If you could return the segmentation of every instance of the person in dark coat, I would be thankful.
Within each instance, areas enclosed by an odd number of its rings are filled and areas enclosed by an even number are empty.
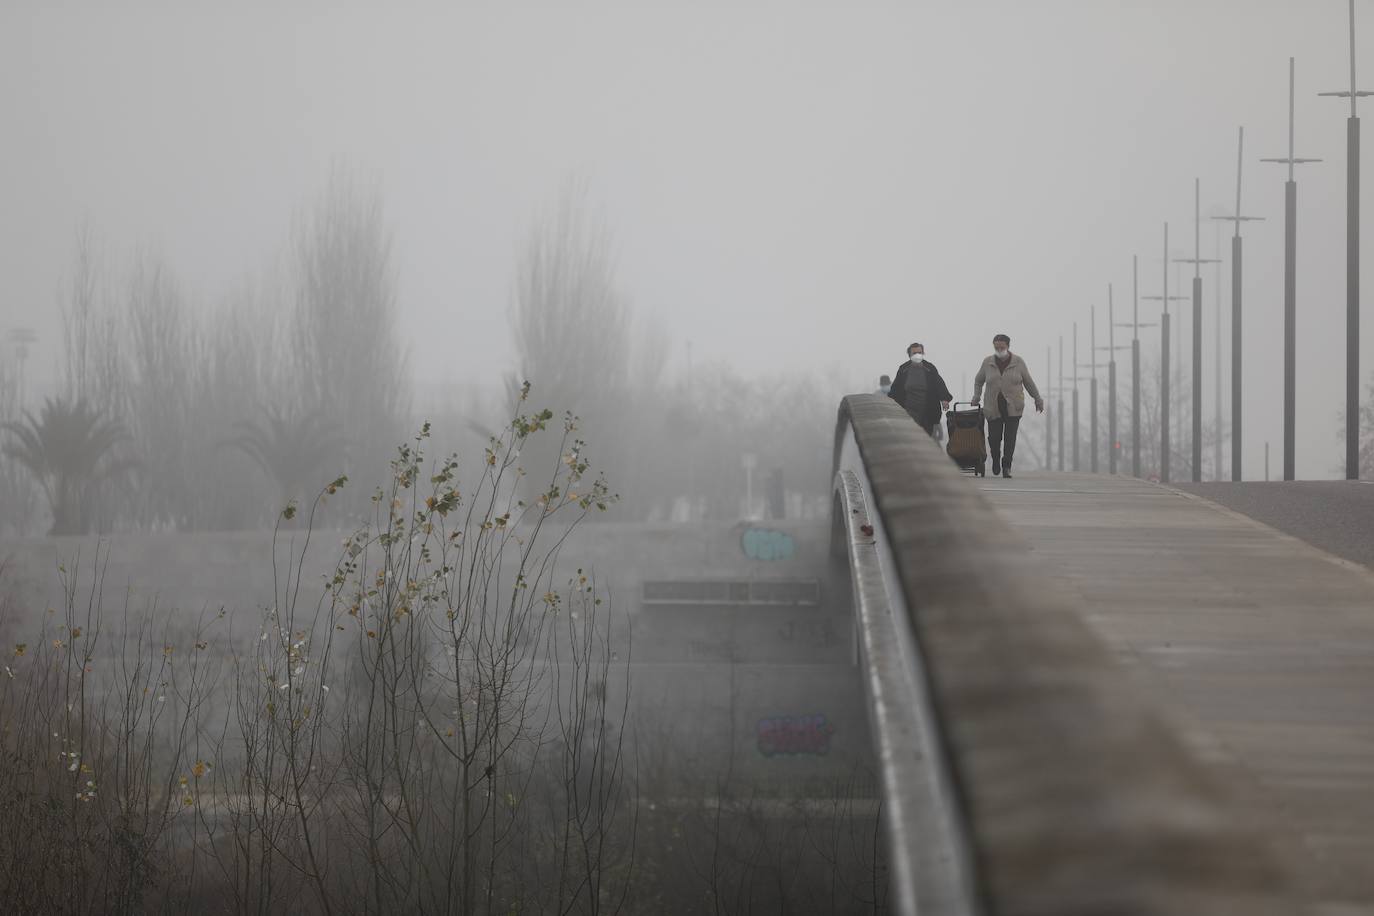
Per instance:
[[[933,436],[943,410],[947,409],[953,397],[935,365],[925,359],[925,352],[922,343],[912,343],[907,349],[908,361],[902,364],[894,376],[888,396],[896,400],[927,433]]]

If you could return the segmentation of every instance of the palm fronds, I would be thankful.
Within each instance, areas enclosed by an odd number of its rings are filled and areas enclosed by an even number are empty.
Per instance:
[[[131,438],[123,422],[108,417],[83,399],[46,399],[37,417],[25,410],[20,421],[6,421],[0,428],[11,435],[2,452],[32,473],[43,488],[53,514],[52,534],[81,534],[89,530],[92,489],[104,481],[122,474],[137,464],[132,458],[117,456],[117,447]]]

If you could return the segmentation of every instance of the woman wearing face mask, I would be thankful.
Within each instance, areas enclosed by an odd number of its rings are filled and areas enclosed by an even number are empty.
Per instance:
[[[926,360],[922,343],[913,343],[907,348],[908,360],[899,367],[892,381],[888,396],[896,400],[927,433],[933,436],[942,412],[954,398],[934,364]]]
[[[1011,468],[1020,421],[1024,411],[1026,391],[1032,396],[1037,412],[1044,412],[1044,402],[1025,364],[1020,357],[1009,350],[1010,340],[1009,335],[999,334],[993,338],[994,353],[985,359],[976,376],[972,403],[979,406],[986,385],[986,405],[982,409],[987,420],[989,449],[993,474],[1011,478]]]

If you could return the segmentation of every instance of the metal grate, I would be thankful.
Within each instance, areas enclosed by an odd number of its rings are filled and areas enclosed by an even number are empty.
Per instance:
[[[647,581],[643,583],[643,603],[647,605],[662,604],[739,605],[819,605],[819,580],[765,579],[761,580],[673,580]]]

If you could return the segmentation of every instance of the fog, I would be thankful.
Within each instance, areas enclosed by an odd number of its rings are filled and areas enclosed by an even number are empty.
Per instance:
[[[1141,254],[1142,294],[1157,293],[1161,224],[1169,220],[1178,257],[1191,254],[1192,178],[1202,178],[1203,212],[1233,207],[1236,126],[1246,125],[1246,209],[1270,220],[1248,226],[1247,474],[1258,476],[1281,398],[1282,169],[1256,160],[1285,154],[1287,56],[1297,57],[1299,154],[1328,160],[1300,170],[1298,475],[1331,477],[1340,458],[1336,421],[1342,366],[1322,357],[1343,341],[1343,104],[1314,94],[1347,85],[1344,4],[1232,3],[746,4],[685,8],[664,4],[403,4],[383,10],[367,4],[99,4],[10,2],[0,13],[0,105],[8,124],[0,164],[8,188],[0,225],[1,325],[35,327],[34,385],[56,384],[57,290],[69,272],[74,231],[84,222],[121,256],[134,248],[158,251],[202,308],[277,255],[298,208],[341,162],[377,183],[394,237],[402,336],[420,385],[487,387],[516,363],[507,316],[520,238],[571,175],[585,180],[613,235],[619,284],[637,312],[661,322],[667,371],[723,360],[747,373],[830,373],[856,391],[897,365],[909,340],[920,339],[954,386],[974,371],[992,333],[1005,331],[1042,377],[1045,348],[1078,319],[1086,340],[1087,305],[1105,305],[1107,283],[1128,303],[1131,254]],[[1215,227],[1204,225],[1202,254],[1213,254]]]
[[[27,801],[0,832],[0,901],[39,911],[63,894],[65,911],[224,910],[516,911],[882,910],[889,902],[878,789],[845,552],[832,527],[836,410],[845,394],[872,391],[918,340],[962,400],[996,333],[1005,333],[1055,406],[1060,345],[1089,362],[1091,306],[1105,347],[1109,285],[1118,323],[1130,320],[1134,255],[1141,297],[1160,294],[1164,224],[1169,224],[1169,295],[1186,293],[1194,248],[1194,179],[1201,179],[1201,257],[1229,257],[1230,225],[1209,219],[1235,208],[1237,127],[1244,127],[1245,223],[1245,478],[1282,473],[1283,168],[1258,160],[1287,155],[1288,58],[1297,58],[1297,155],[1326,160],[1299,169],[1297,477],[1343,477],[1346,103],[1315,94],[1349,87],[1344,1],[1080,0],[891,3],[127,2],[6,1],[0,8],[0,645],[4,645],[0,794]],[[1223,378],[1229,387],[1230,264],[1203,267],[1205,439],[1213,441],[1214,303],[1222,302]],[[1142,332],[1146,474],[1158,469],[1158,331]],[[143,813],[139,847],[169,875],[154,891],[140,860],[106,856],[129,812]],[[1042,469],[1046,419],[1027,413],[1017,471]],[[1188,477],[1187,405],[1174,413],[1173,479]],[[1190,305],[1177,302],[1175,366],[1190,371]],[[998,511],[1062,491],[1008,488]],[[889,521],[853,513],[868,547]]]

